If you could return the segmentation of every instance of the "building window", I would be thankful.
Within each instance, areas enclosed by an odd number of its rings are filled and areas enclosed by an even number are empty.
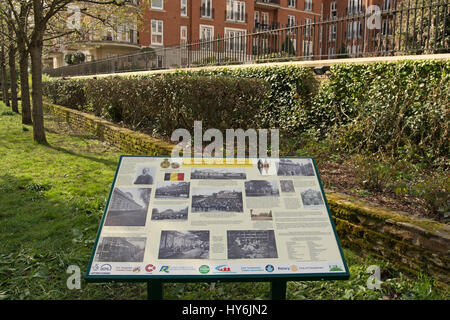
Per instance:
[[[162,10],[163,8],[163,0],[152,0],[151,3],[151,8],[154,9],[158,9]]]
[[[202,0],[201,11],[201,17],[208,18],[212,18],[213,16],[212,0]]]
[[[151,20],[151,44],[158,45],[163,45],[163,21],[161,20]]]
[[[255,11],[254,14],[254,24],[255,22],[254,26],[257,27],[259,24],[260,20],[260,16],[259,11]]]
[[[330,4],[330,17],[333,18],[337,18],[337,2],[335,1]]]
[[[246,41],[246,30],[236,29],[225,28],[225,34],[226,42],[225,40],[226,51],[230,51],[234,52],[239,51],[244,51],[246,46],[245,47]]]
[[[348,0],[348,14],[350,15],[355,14],[362,13],[362,0]]]
[[[289,0],[288,3],[288,7],[292,8],[296,8],[297,6],[297,0]]]
[[[303,43],[303,56],[308,57],[313,55],[313,43],[312,41],[304,40]]]
[[[185,45],[187,42],[187,26],[180,26],[180,44]]]
[[[288,15],[288,27],[296,26],[295,25],[295,16],[292,15]]]
[[[381,31],[381,35],[383,36],[387,36],[389,31],[389,24],[388,19],[384,19],[382,20]]]
[[[239,1],[227,0],[226,20],[230,20],[238,22],[245,22],[245,15],[246,17],[245,8],[245,2],[241,1]]]
[[[181,16],[187,16],[187,0],[180,0],[180,12]]]
[[[200,39],[202,43],[201,48],[204,49],[208,49],[212,48],[212,42],[214,34],[214,28],[215,27],[211,26],[200,25]]]
[[[335,47],[329,47],[328,50],[328,54],[329,58],[333,58],[335,56],[336,52],[336,51]]]
[[[337,36],[337,25],[335,24],[329,26],[329,40],[331,41],[335,41]]]
[[[261,12],[261,24],[264,25],[268,25],[269,23],[269,13],[267,12]]]
[[[310,37],[311,35],[311,20],[312,22],[311,18],[305,18],[305,35],[306,37]]]
[[[305,11],[312,11],[312,0],[305,0]]]
[[[383,10],[390,10],[392,6],[392,0],[383,0],[382,9]]]

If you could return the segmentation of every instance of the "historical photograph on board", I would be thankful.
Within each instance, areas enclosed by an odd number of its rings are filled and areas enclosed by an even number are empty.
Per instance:
[[[324,206],[324,202],[322,196],[321,191],[317,189],[313,189],[309,188],[310,189],[305,189],[300,191],[302,201],[304,208],[308,209],[321,208]]]
[[[151,188],[131,188],[115,187],[111,199],[105,221],[105,226],[145,226],[151,193]]]
[[[314,170],[313,165],[311,159],[280,159],[277,164],[277,172],[278,176],[314,176]]]
[[[163,182],[158,182],[157,187],[155,193],[155,198],[163,199],[168,198],[166,199],[189,198],[189,194],[190,184],[189,182],[177,182],[165,181]]]
[[[103,237],[100,242],[96,251],[95,260],[101,262],[142,262],[144,258],[146,239],[145,237]]]
[[[246,174],[244,168],[234,167],[204,167],[202,168],[193,168],[191,174],[191,179],[238,179],[243,180],[241,179],[246,179]]]
[[[293,193],[295,192],[294,185],[292,180],[280,180],[280,184],[281,190],[283,193]]]
[[[251,220],[260,221],[268,220],[272,220],[272,210],[264,209],[250,209]]]
[[[277,181],[273,180],[250,180],[245,182],[245,192],[247,197],[277,197],[280,195],[279,192],[278,185]]]
[[[228,259],[255,259],[278,258],[274,230],[228,230],[227,233],[228,255]]]
[[[186,220],[188,216],[188,207],[187,205],[181,206],[161,206],[157,205],[152,208],[152,220]]]
[[[209,259],[209,254],[210,238],[209,231],[162,231],[159,250],[158,259]]]
[[[193,188],[192,197],[192,212],[196,213],[201,212],[243,212],[243,201],[242,192],[240,189],[231,187],[210,187],[208,188]]]
[[[155,175],[156,170],[155,167],[142,165],[140,165],[136,167],[136,177],[134,181],[134,184],[143,185],[151,185],[154,183]]]

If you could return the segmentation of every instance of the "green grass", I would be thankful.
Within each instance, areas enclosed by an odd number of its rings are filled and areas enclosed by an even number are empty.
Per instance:
[[[79,265],[83,275],[87,266],[105,204],[120,154],[117,150],[91,137],[86,136],[47,116],[46,121],[48,146],[32,143],[32,128],[21,124],[21,116],[10,113],[4,104],[0,103],[0,240],[0,299],[144,299],[146,295],[146,285],[129,283],[87,284],[82,280],[82,290],[67,290],[66,283],[68,275],[66,271],[69,265]],[[349,250],[344,250],[352,274],[350,281],[306,282],[288,282],[288,299],[379,299],[383,297],[405,299],[448,299],[447,293],[434,287],[433,279],[423,276],[410,281],[385,262],[371,259],[362,259]],[[269,283],[184,283],[180,284],[165,284],[165,299],[269,299]],[[372,264],[380,265],[386,278],[380,290],[370,290],[365,287],[369,275],[364,271]]]

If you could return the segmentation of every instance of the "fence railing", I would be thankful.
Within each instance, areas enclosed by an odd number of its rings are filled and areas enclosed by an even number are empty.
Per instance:
[[[449,2],[442,0],[410,0],[414,4],[408,6],[406,2],[393,0],[390,7],[368,12],[364,7],[362,11],[352,9],[352,15],[339,16],[333,13],[326,19],[311,19],[311,23],[288,26],[281,26],[271,23],[270,27],[259,25],[250,33],[233,30],[224,35],[219,35],[213,39],[202,39],[181,45],[125,55],[44,71],[51,76],[72,76],[149,70],[171,68],[181,68],[216,65],[273,62],[273,61],[334,59],[341,58],[437,53],[450,52],[450,25]]]

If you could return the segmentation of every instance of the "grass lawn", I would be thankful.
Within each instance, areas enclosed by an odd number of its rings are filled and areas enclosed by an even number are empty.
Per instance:
[[[102,142],[69,129],[55,119],[46,116],[48,146],[32,143],[32,127],[21,125],[21,117],[10,113],[4,104],[0,102],[0,157],[2,165],[0,171],[0,299],[143,299],[147,296],[145,284],[86,284],[83,280],[81,290],[69,290],[66,286],[68,265],[79,265],[83,275],[86,270],[98,227],[119,158],[120,152]],[[434,286],[433,280],[423,275],[411,280],[402,275],[387,262],[371,259],[363,259],[347,249],[345,253],[352,277],[349,281],[312,282],[288,282],[288,299],[448,299],[448,294]],[[164,286],[166,299],[269,299],[269,283],[198,283],[194,284],[168,284]],[[381,266],[383,283],[381,290],[369,290],[366,286],[368,266],[375,264]]]

